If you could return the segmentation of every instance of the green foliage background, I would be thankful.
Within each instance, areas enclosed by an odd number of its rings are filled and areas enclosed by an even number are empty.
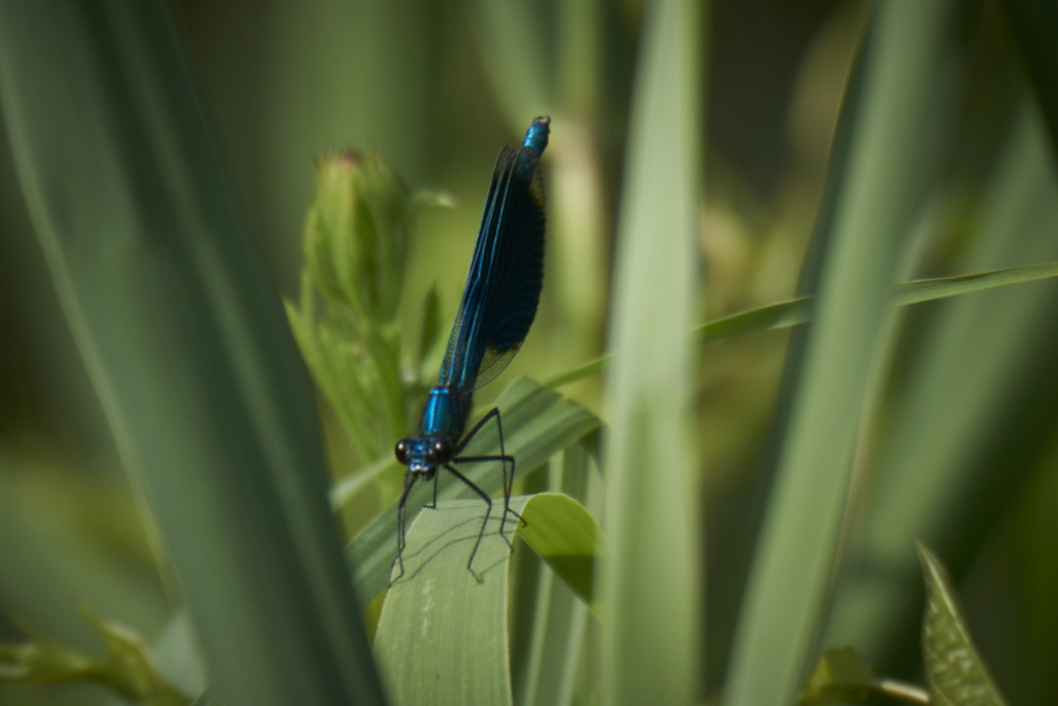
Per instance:
[[[626,683],[646,684],[659,702],[780,703],[794,698],[821,649],[852,644],[877,673],[922,682],[918,635],[923,600],[915,540],[934,548],[960,590],[981,656],[1012,703],[1054,703],[1058,584],[1055,283],[1020,284],[892,309],[893,284],[1058,261],[1058,17],[1049,2],[638,2],[277,2],[74,3],[14,1],[0,5],[0,100],[7,137],[0,146],[0,609],[65,645],[99,652],[98,637],[77,612],[78,601],[142,634],[174,684],[195,684],[184,656],[204,658],[223,701],[335,703],[381,697],[340,548],[394,501],[395,465],[341,498],[341,528],[331,531],[324,470],[338,489],[379,465],[395,439],[352,438],[320,393],[318,425],[279,299],[299,299],[303,226],[314,191],[314,159],[330,150],[375,150],[408,187],[449,191],[457,207],[411,210],[406,262],[389,338],[414,351],[434,306],[442,340],[456,308],[496,150],[517,140],[535,114],[552,115],[552,139],[545,161],[550,220],[545,293],[536,325],[510,372],[478,396],[487,405],[519,373],[547,381],[614,350],[613,367],[560,388],[616,433],[571,446],[549,471],[525,478],[525,492],[565,488],[591,508],[611,542],[595,582],[608,612],[605,624],[545,580],[548,570],[515,553],[511,686],[516,703],[638,702]],[[693,343],[680,332],[730,314],[810,294],[812,325]],[[0,703],[108,703],[113,697],[97,685],[0,685]],[[24,638],[15,621],[0,617],[0,642]],[[432,361],[401,359],[421,385]],[[187,645],[187,612],[203,648]]]

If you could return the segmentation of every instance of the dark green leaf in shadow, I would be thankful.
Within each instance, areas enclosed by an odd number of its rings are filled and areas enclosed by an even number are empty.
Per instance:
[[[1058,33],[1058,5],[1051,0],[1003,0],[1002,4],[1010,21],[1017,47],[1020,51],[1023,62],[1049,133],[1052,159],[1058,157],[1058,42],[1054,41]]]

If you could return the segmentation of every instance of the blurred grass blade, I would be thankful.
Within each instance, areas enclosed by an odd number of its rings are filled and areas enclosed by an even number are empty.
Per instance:
[[[977,558],[998,517],[1009,514],[1008,502],[1052,449],[1054,402],[1058,380],[1051,363],[1058,340],[1053,322],[1058,283],[1053,282],[951,300],[932,315],[929,328],[920,332],[902,375],[902,394],[894,396],[888,433],[876,453],[876,479],[856,541],[860,558],[836,593],[828,639],[839,645],[854,639],[871,661],[881,659],[918,624],[918,605],[909,589],[917,582],[919,570],[910,549],[918,538],[944,549],[954,572]],[[971,270],[1024,261],[1047,261],[1058,257],[1058,176],[1046,147],[1046,132],[1033,105],[1026,99],[995,162],[982,197],[978,225],[967,236],[968,247],[955,266]]]
[[[695,387],[687,335],[697,298],[696,281],[702,119],[700,107],[704,57],[706,2],[665,0],[648,4],[636,80],[618,234],[610,339],[616,358],[606,382],[612,428],[607,442],[604,526],[609,547],[598,581],[609,620],[602,652],[602,704],[691,703],[699,699],[701,604],[698,497],[692,471],[694,454],[689,428],[690,392]]]
[[[540,114],[553,102],[552,67],[545,23],[548,13],[541,11],[540,4],[531,0],[509,0],[499,3],[488,0],[476,0],[471,4],[476,22],[476,35],[485,55],[484,64],[492,73],[492,89],[498,97],[512,126],[522,126],[527,116]]]
[[[35,625],[17,618],[11,619],[29,639],[15,643],[0,642],[0,683],[56,685],[63,684],[95,683],[127,701],[150,706],[187,706],[193,700],[161,676],[152,659],[148,647],[139,634],[122,624],[101,617],[83,602],[78,608],[82,617],[90,626],[103,647],[101,655],[98,647],[89,652],[75,650],[57,642]]]
[[[432,704],[495,705],[511,703],[507,609],[510,548],[499,532],[503,504],[494,504],[488,526],[474,559],[474,570],[484,579],[479,584],[466,564],[481,527],[486,505],[479,500],[439,501],[437,509],[420,513],[408,529],[404,561],[405,575],[390,587],[380,616],[375,645],[376,654],[397,704]],[[520,513],[529,497],[511,497],[511,508]],[[506,531],[513,534],[515,524],[508,519]]]
[[[569,384],[600,373],[607,369],[612,363],[613,355],[606,354],[581,365],[571,370],[552,378],[545,383],[548,387],[555,388],[561,387]]]
[[[985,290],[1058,277],[1058,262],[1044,263],[955,276],[910,281],[896,287],[894,301],[896,306],[905,306],[948,298]],[[704,343],[733,335],[793,327],[810,321],[814,297],[807,296],[766,305],[726,316],[693,328],[692,334],[698,342]],[[559,387],[603,371],[611,362],[612,356],[607,354],[547,381],[549,387]]]
[[[942,278],[917,280],[901,285],[897,293],[897,305],[906,305],[937,300],[1010,285],[1033,282],[1058,276],[1058,261],[1037,264]],[[1030,236],[1041,236],[1046,234],[1042,232],[1026,234]]]
[[[4,567],[0,574],[0,609],[34,624],[59,641],[81,648],[94,644],[95,638],[82,620],[73,620],[75,603],[82,601],[109,615],[117,616],[125,623],[136,626],[157,624],[168,613],[159,598],[143,589],[134,575],[110,570],[111,557],[94,550],[92,537],[79,526],[71,524],[61,509],[53,505],[41,505],[24,480],[42,475],[40,466],[12,458],[7,449],[0,449],[0,553]],[[0,690],[0,703],[5,693]]]
[[[355,495],[375,481],[377,476],[386,472],[394,472],[403,470],[394,456],[388,455],[340,480],[331,488],[330,495],[331,507],[337,511],[352,500]]]
[[[970,635],[946,570],[935,555],[924,545],[919,543],[918,551],[927,590],[926,607],[922,628],[922,654],[932,703],[936,706],[1005,706],[1005,702],[993,682],[983,661],[978,653]]]
[[[551,456],[598,427],[598,418],[566,398],[525,378],[518,378],[496,402],[501,411],[505,433],[505,450],[516,458],[516,481],[542,464]],[[396,508],[394,504],[376,518],[347,545],[346,552],[355,568],[355,583],[358,595],[366,602],[386,588],[396,548]],[[502,489],[502,475],[490,464],[468,464],[464,471],[468,478],[490,495]],[[453,478],[441,480],[438,493],[439,501],[465,496],[466,488]],[[409,522],[429,498],[424,484],[420,484],[407,502]],[[487,435],[478,435],[470,446],[469,452],[474,455],[498,454],[494,447],[478,445],[478,439]]]
[[[948,298],[986,290],[1058,277],[1058,262],[1044,263],[955,276],[915,280],[897,285],[892,299],[895,306],[905,306]],[[802,297],[792,300],[780,302],[727,316],[695,328],[694,334],[699,342],[706,342],[733,335],[775,329],[786,328],[808,322],[811,318],[814,297]]]
[[[0,102],[26,200],[71,328],[128,470],[145,491],[168,561],[187,606],[216,694],[225,704],[380,703],[383,697],[326,498],[327,480],[311,394],[278,303],[230,200],[208,129],[163,2],[74,4],[30,0],[0,3]]]
[[[162,631],[154,640],[151,646],[151,655],[157,665],[159,673],[175,687],[185,693],[201,694],[207,690],[207,678],[200,654],[196,649],[193,631],[186,608],[175,613]]]
[[[855,438],[872,367],[883,336],[903,250],[904,234],[909,232],[941,117],[946,114],[943,99],[948,58],[946,42],[953,2],[916,3],[888,0],[876,4],[856,76],[841,118],[846,150],[836,149],[832,159],[828,200],[822,205],[817,242],[825,244],[815,316],[808,337],[777,473],[740,617],[724,702],[729,706],[790,703],[796,698],[815,656],[844,515]]]

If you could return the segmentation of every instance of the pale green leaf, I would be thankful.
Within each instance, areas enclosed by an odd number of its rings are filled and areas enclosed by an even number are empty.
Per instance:
[[[466,566],[482,527],[486,506],[480,499],[439,503],[436,510],[423,511],[409,527],[403,560],[405,573],[391,585],[380,616],[375,645],[376,656],[397,704],[425,704],[498,705],[511,703],[507,606],[510,545],[499,534],[503,503],[495,502],[472,566],[480,580]],[[511,508],[521,512],[528,497],[511,498]],[[505,531],[512,538],[517,519],[508,517]]]
[[[598,591],[607,611],[606,638],[601,642],[601,703],[605,704],[692,703],[700,696],[701,667],[702,549],[700,535],[702,498],[696,490],[697,459],[691,416],[695,374],[687,333],[700,300],[697,275],[701,229],[702,94],[710,36],[706,31],[709,3],[684,0],[648,3],[635,81],[617,235],[609,341],[618,358],[606,378],[608,421],[612,426],[606,441],[605,499],[602,517],[608,544],[607,560],[599,562]]]
[[[503,503],[494,501],[470,571],[467,562],[482,529],[487,507],[481,501],[463,500],[439,503],[437,509],[422,512],[408,530],[403,575],[391,584],[380,616],[375,649],[397,703],[495,704],[511,702],[508,621],[508,574],[512,548],[499,535]],[[593,518],[574,500],[557,492],[511,498],[511,508],[522,515],[524,524],[509,516],[505,531],[509,540],[517,534],[588,601],[592,560],[602,540]]]
[[[524,524],[519,527],[518,534],[576,593],[587,604],[598,614],[599,607],[593,597],[593,564],[603,553],[603,534],[594,519],[577,501],[562,493],[542,493],[532,497],[522,513]]]

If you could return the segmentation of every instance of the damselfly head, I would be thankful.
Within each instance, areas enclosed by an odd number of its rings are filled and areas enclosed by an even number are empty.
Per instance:
[[[432,477],[437,468],[451,461],[454,454],[454,447],[451,441],[447,437],[404,438],[395,445],[395,456],[400,464],[406,466],[411,473],[424,476],[428,479]]]

